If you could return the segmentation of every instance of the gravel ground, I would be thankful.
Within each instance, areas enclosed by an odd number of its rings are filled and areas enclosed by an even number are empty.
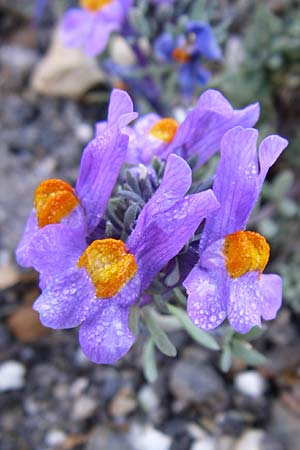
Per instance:
[[[268,363],[255,371],[236,359],[230,372],[225,375],[219,371],[217,355],[195,346],[182,332],[170,333],[171,338],[179,350],[179,358],[169,359],[158,355],[159,367],[159,379],[152,385],[147,384],[142,374],[141,341],[120,363],[113,367],[95,365],[88,361],[78,347],[76,330],[53,332],[41,326],[31,306],[38,293],[36,275],[30,272],[22,272],[13,264],[12,254],[32,205],[33,190],[42,179],[50,177],[61,177],[71,182],[75,181],[81,150],[93,133],[92,125],[104,112],[82,101],[49,98],[34,93],[30,87],[29,79],[47,44],[51,22],[38,32],[26,17],[0,7],[1,40],[0,53],[0,155],[0,280],[0,425],[1,433],[0,450],[81,450],[299,450],[300,434],[300,335],[299,318],[284,307],[278,318],[259,341],[257,346],[268,356]]]

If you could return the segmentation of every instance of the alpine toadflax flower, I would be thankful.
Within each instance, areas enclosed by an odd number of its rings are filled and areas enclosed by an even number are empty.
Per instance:
[[[206,162],[219,148],[221,139],[226,131],[238,125],[251,128],[257,122],[259,114],[259,107],[258,102],[240,110],[234,110],[231,105],[218,90],[209,89],[200,96],[194,109],[189,111],[184,121],[180,124],[173,118],[164,118],[152,113],[138,119],[132,127],[127,127],[125,132],[129,134],[129,143],[126,161],[130,163],[141,163],[149,165],[153,157],[166,158],[169,153],[177,153],[185,159],[197,156],[197,167]],[[96,134],[100,133],[105,123],[98,123]]]
[[[100,134],[88,144],[83,153],[76,185],[74,190],[65,180],[53,179],[44,180],[37,188],[34,195],[34,208],[29,217],[21,240],[16,251],[17,262],[21,265],[27,267],[32,265],[30,254],[30,243],[36,238],[36,234],[45,227],[63,222],[70,227],[81,227],[83,222],[85,226],[85,237],[89,236],[98,225],[105,209],[112,190],[126,156],[128,141],[128,136],[121,131],[132,120],[136,118],[137,114],[133,112],[133,104],[127,93],[121,90],[113,90],[111,97],[106,125]]]
[[[93,56],[102,52],[106,47],[110,34],[114,31],[119,31],[125,20],[133,0],[80,0],[80,8],[75,8],[69,9],[65,14],[61,26],[62,39],[66,46],[82,48],[87,55]]]
[[[58,329],[80,326],[79,335],[80,344],[87,357],[97,363],[114,363],[126,353],[136,339],[128,324],[128,320],[131,306],[139,300],[140,296],[149,286],[155,276],[169,260],[177,254],[199,226],[202,219],[217,208],[218,204],[211,190],[187,196],[185,195],[191,184],[191,171],[187,163],[177,155],[170,155],[167,161],[165,173],[160,186],[141,211],[133,231],[126,243],[120,240],[111,238],[94,240],[88,246],[83,229],[70,227],[66,224],[49,225],[41,230],[31,247],[31,263],[47,281],[41,295],[34,304],[34,309],[39,312],[41,322],[46,326]]]
[[[245,230],[246,223],[259,195],[268,170],[274,163],[287,145],[287,140],[275,135],[265,138],[260,145],[258,155],[256,146],[258,134],[257,130],[236,127],[225,134],[221,142],[221,157],[213,186],[213,190],[221,206],[207,218],[200,243],[200,259],[183,284],[187,290],[188,296],[187,310],[191,319],[198,327],[208,330],[215,328],[221,324],[227,316],[231,326],[240,333],[246,333],[254,326],[261,326],[261,318],[268,320],[275,318],[282,301],[282,287],[281,278],[274,274],[263,275],[263,271],[268,263],[270,248],[264,237],[255,232]]]
[[[169,32],[163,33],[156,41],[154,49],[157,57],[166,62],[178,63],[178,77],[179,83],[184,94],[188,96],[192,95],[194,89],[201,85],[205,85],[209,80],[211,76],[210,72],[202,66],[202,59],[219,61],[222,57],[222,52],[216,41],[212,28],[208,24],[195,21],[189,21],[185,27],[184,34],[173,37]]]

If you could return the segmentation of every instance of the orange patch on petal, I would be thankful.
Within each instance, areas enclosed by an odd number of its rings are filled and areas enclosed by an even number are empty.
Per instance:
[[[264,237],[256,232],[248,231],[238,231],[225,237],[225,241],[223,251],[226,261],[226,267],[227,271],[232,278],[237,278],[250,271],[257,271],[261,274],[269,261],[270,249],[269,245]]]
[[[180,63],[186,63],[190,61],[191,59],[191,58],[187,51],[183,48],[177,47],[172,52],[172,58],[176,61]]]
[[[126,283],[136,274],[138,269],[134,255],[127,253],[125,243],[119,240],[113,239],[95,240],[84,252],[78,261],[77,265],[86,269],[96,289],[96,293],[97,297],[104,298],[112,297],[117,294]]]
[[[149,130],[149,134],[164,142],[169,143],[172,141],[177,131],[179,125],[178,123],[175,119],[171,118],[163,118],[153,125],[151,129]]]
[[[34,205],[36,212],[38,224],[41,228],[47,225],[59,223],[64,217],[68,216],[73,209],[80,203],[75,195],[73,188],[67,183],[58,179],[49,179],[42,182],[35,191],[34,198]]]
[[[91,12],[96,12],[103,8],[105,6],[111,3],[113,1],[111,0],[80,0],[80,4],[82,8],[89,10]]]

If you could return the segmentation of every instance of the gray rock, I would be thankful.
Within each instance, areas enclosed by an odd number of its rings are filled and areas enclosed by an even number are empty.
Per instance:
[[[97,427],[92,434],[85,449],[86,450],[135,450],[128,442],[127,438],[127,434],[123,433],[114,432],[106,427]]]
[[[215,411],[220,411],[227,405],[228,397],[223,380],[213,368],[209,365],[185,360],[176,362],[171,373],[170,384],[170,388],[176,399],[186,404],[197,404],[202,406],[206,406]]]
[[[284,443],[284,449],[293,450],[299,450],[300,436],[300,421],[298,416],[286,408],[280,401],[276,401],[273,405],[272,411],[271,422],[269,428],[270,434],[274,436],[278,441]]]

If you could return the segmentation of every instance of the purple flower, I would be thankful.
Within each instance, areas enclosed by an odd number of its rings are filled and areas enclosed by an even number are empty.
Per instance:
[[[164,176],[158,189],[144,207],[139,216],[134,230],[125,243],[116,239],[95,240],[87,247],[83,229],[71,227],[67,224],[49,225],[41,230],[30,250],[32,264],[40,273],[45,282],[43,292],[33,306],[39,312],[41,321],[44,325],[58,329],[80,326],[79,335],[80,344],[87,357],[97,363],[114,363],[126,353],[134,342],[135,337],[129,328],[128,319],[131,307],[149,286],[155,276],[169,260],[177,254],[195,231],[204,217],[219,206],[211,190],[187,196],[185,195],[191,184],[191,170],[185,161],[177,155],[170,155],[167,162]]]
[[[269,136],[261,142],[258,154],[256,146],[258,133],[255,129],[245,129],[241,127],[235,127],[224,135],[221,144],[221,158],[214,182],[213,191],[222,206],[207,218],[200,243],[200,260],[183,283],[188,293],[187,311],[192,321],[199,327],[208,330],[219,326],[227,316],[232,328],[241,333],[246,333],[254,326],[261,326],[261,318],[268,320],[274,319],[281,304],[282,290],[280,277],[274,274],[262,275],[269,258],[269,246],[263,236],[250,231],[244,231],[249,216],[257,200],[268,170],[273,164],[287,145],[287,140],[275,135]]]
[[[152,113],[146,115],[137,120],[132,128],[127,127],[125,132],[129,134],[129,141],[128,152],[126,160],[130,163],[142,163],[148,165],[155,155],[163,159],[170,153],[177,153],[185,159],[197,156],[197,166],[203,165],[219,148],[220,142],[225,132],[237,125],[251,128],[256,122],[259,115],[259,107],[258,102],[240,110],[234,110],[230,104],[221,93],[210,88],[200,96],[195,108],[188,113],[184,121],[180,125],[173,118],[164,118]],[[105,123],[101,122],[97,125],[96,134],[100,133]]]
[[[68,10],[64,16],[61,26],[61,30],[62,38],[66,46],[73,47],[81,47],[87,55],[93,56],[102,52],[105,48],[111,32],[120,30],[133,1],[131,0],[80,0],[81,8],[75,8]]]
[[[114,90],[111,96],[108,113],[108,119],[100,134],[88,144],[83,153],[76,185],[74,190],[68,183],[58,179],[44,180],[35,191],[34,202],[35,207],[31,213],[26,225],[23,235],[16,251],[17,262],[21,265],[27,267],[31,266],[30,243],[36,239],[36,235],[45,227],[63,222],[69,227],[81,228],[83,224],[86,236],[90,235],[98,224],[102,216],[126,155],[128,142],[128,136],[121,131],[132,120],[136,118],[137,114],[133,112],[133,104],[126,91]]]
[[[179,35],[174,37],[168,32],[163,33],[156,41],[154,47],[155,53],[162,61],[169,62],[177,62],[179,65],[178,80],[184,95],[191,96],[195,88],[200,85],[204,85],[209,81],[211,74],[201,64],[203,58],[218,61],[222,59],[222,52],[215,39],[212,28],[208,24],[195,21],[191,21],[186,24],[184,35]]]

